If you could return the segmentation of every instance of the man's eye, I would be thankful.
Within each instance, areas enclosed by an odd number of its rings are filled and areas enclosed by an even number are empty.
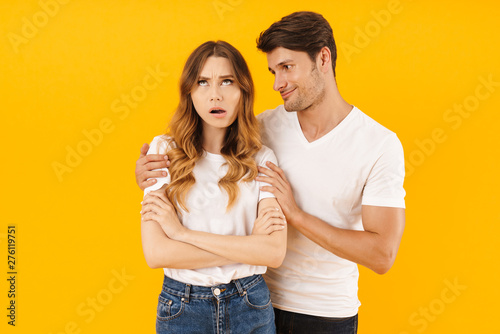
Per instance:
[[[292,65],[285,65],[283,66],[285,70],[288,70],[292,68]]]
[[[208,84],[209,83],[205,80],[199,80],[198,83],[199,86],[207,86]]]

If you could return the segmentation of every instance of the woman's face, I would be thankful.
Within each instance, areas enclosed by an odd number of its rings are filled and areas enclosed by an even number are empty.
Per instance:
[[[225,58],[210,56],[207,60],[202,69],[195,85],[191,93],[191,95],[195,109],[203,121],[203,130],[216,129],[225,129],[231,125],[237,118],[238,108],[241,95],[241,88],[236,84],[234,76],[229,60]]]

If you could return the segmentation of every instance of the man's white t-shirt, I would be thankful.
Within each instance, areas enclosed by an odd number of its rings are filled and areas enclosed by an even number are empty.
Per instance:
[[[268,184],[255,181],[246,182],[240,181],[239,186],[240,193],[235,205],[227,212],[228,194],[218,186],[218,182],[227,172],[228,168],[225,164],[225,158],[221,155],[205,152],[203,156],[197,161],[193,171],[196,181],[194,185],[188,192],[186,199],[186,204],[189,212],[182,210],[179,214],[180,222],[189,229],[223,235],[251,235],[254,223],[256,219],[259,200],[275,196],[273,194],[260,191],[260,187]],[[227,283],[234,279],[265,273],[266,267],[239,263],[221,266],[196,269],[176,269],[164,268],[165,275],[176,280],[193,285],[210,286]],[[165,154],[167,150],[167,142],[164,136],[156,136],[150,145],[149,154]],[[256,154],[255,159],[257,165],[264,166],[266,161],[277,163],[274,153],[267,147],[263,146],[261,150]],[[145,195],[149,192],[160,188],[170,182],[170,173],[167,177],[157,178],[157,183],[144,190]],[[165,167],[164,171],[169,172]]]
[[[363,205],[405,208],[403,183],[404,179],[404,159],[402,146],[396,134],[382,126],[355,107],[351,111],[341,123],[324,136],[312,142],[308,142],[301,129],[296,112],[287,112],[282,105],[273,110],[268,110],[258,116],[262,126],[263,142],[273,150],[292,188],[297,205],[307,213],[317,217],[334,226],[345,229],[362,230],[361,209]],[[289,225],[287,254],[282,265],[278,269],[269,268],[265,276],[274,306],[286,311],[326,317],[349,317],[357,314],[360,303],[357,296],[359,274],[357,264],[339,257],[321,247]]]

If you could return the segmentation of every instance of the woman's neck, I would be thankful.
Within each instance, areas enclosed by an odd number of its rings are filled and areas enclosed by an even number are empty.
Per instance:
[[[209,129],[203,129],[202,141],[204,150],[210,153],[215,154],[220,154],[221,149],[223,145],[227,129],[221,129],[211,128]]]

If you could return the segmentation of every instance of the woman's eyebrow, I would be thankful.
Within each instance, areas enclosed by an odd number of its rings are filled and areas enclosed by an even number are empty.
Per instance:
[[[225,79],[230,78],[234,78],[234,75],[230,74],[226,74],[228,75],[222,75],[217,78]],[[201,76],[200,75],[199,80],[209,80],[212,78],[210,77]]]

